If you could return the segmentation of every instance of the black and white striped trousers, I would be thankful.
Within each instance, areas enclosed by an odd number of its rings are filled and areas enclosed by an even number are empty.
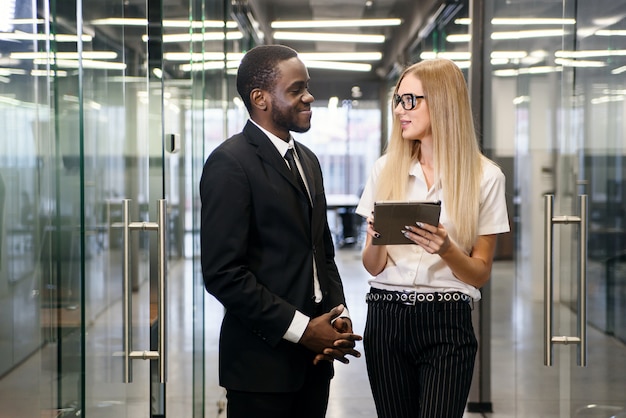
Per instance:
[[[414,306],[388,302],[369,302],[363,341],[368,374],[376,407],[378,418],[461,418],[464,412],[471,383],[477,344],[471,320],[471,304],[462,301],[438,302],[417,302]]]

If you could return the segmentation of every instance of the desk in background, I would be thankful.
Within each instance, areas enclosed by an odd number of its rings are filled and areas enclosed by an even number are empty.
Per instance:
[[[335,239],[337,245],[341,248],[355,245],[357,243],[359,234],[359,226],[361,222],[361,217],[355,213],[355,209],[361,197],[353,194],[328,194],[326,197],[328,211],[332,211],[335,219],[334,226],[331,231]]]

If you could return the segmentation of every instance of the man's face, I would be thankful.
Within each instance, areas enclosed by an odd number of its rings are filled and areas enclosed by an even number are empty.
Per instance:
[[[279,74],[274,89],[270,92],[271,98],[271,121],[275,131],[285,135],[276,135],[282,138],[289,137],[289,131],[298,132],[305,132],[309,130],[311,125],[310,121],[312,113],[310,104],[314,101],[314,97],[309,93],[308,88],[309,77],[307,69],[299,59],[294,57],[288,60],[283,61],[278,64]]]

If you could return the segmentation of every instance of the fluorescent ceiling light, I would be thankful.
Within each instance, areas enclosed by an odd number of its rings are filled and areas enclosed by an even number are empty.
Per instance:
[[[594,34],[598,36],[626,36],[626,30],[609,30],[603,29],[595,32]]]
[[[169,61],[186,62],[217,61],[224,61],[224,53],[220,52],[189,53],[187,52],[168,52],[164,54],[164,59]],[[227,61],[240,61],[245,53],[228,53],[226,56]]]
[[[209,53],[200,53],[178,52],[167,52],[163,56],[164,60],[178,62],[197,62],[207,60],[215,60],[215,61],[224,59],[224,54],[215,52]]]
[[[141,18],[107,18],[103,19],[96,19],[89,22],[91,25],[98,26],[147,26],[147,19]]]
[[[591,104],[601,104],[613,102],[621,102],[625,100],[624,96],[622,95],[617,95],[615,96],[602,96],[597,98],[591,99]]]
[[[574,25],[577,21],[574,19],[552,18],[493,18],[490,22],[494,25],[541,25]],[[468,18],[462,18],[454,20],[455,24],[462,25],[470,25],[472,19]]]
[[[470,52],[443,52],[425,51],[420,54],[420,58],[423,59],[444,58],[452,60],[468,60],[472,57]]]
[[[59,52],[55,53],[51,52],[14,52],[9,55],[13,59],[22,59],[26,60],[43,59],[59,59],[78,60],[80,55],[76,52]],[[81,55],[83,59],[116,59],[118,55],[116,52],[110,51],[83,51]]]
[[[299,53],[298,55],[303,61],[307,60],[312,61],[378,61],[382,59],[382,52],[333,52],[331,53]]]
[[[194,21],[184,20],[167,20],[163,20],[163,27],[166,28],[224,28],[224,22],[217,20]],[[106,18],[102,19],[96,19],[89,22],[91,25],[98,26],[147,26],[148,22],[146,18]],[[237,26],[236,22],[232,21],[228,21],[225,26],[228,28],[236,28]]]
[[[494,25],[573,25],[577,22],[575,19],[567,18],[493,18],[491,22]]]
[[[446,37],[446,41],[452,43],[466,43],[470,41],[471,39],[471,35],[469,34],[452,34],[447,36]]]
[[[561,67],[540,66],[538,67],[534,67],[514,69],[509,69],[495,70],[493,73],[494,76],[505,77],[512,77],[522,75],[543,74],[563,71]]]
[[[188,27],[197,28],[224,28],[224,22],[217,20],[194,21],[182,20],[163,20],[163,28],[190,28]],[[232,29],[237,28],[237,23],[234,21],[226,21],[226,27]]]
[[[518,105],[525,103],[529,103],[530,101],[530,96],[518,96],[513,99],[513,104]]]
[[[383,43],[385,40],[385,35],[350,34],[340,33],[326,33],[304,32],[284,32],[278,31],[273,34],[274,39],[281,40],[298,40],[307,41],[344,42],[367,43]]]
[[[17,40],[36,41],[40,41],[53,40],[57,42],[71,42],[75,43],[79,40],[77,35],[61,34],[52,34],[48,35],[41,33],[28,33],[20,31],[16,31],[14,32],[6,33],[0,32],[0,40]],[[91,42],[92,38],[90,35],[83,34],[80,39],[84,42]]]
[[[29,18],[17,18],[19,19],[14,19],[10,20],[10,23],[14,25],[42,24],[45,23],[45,19]]]
[[[520,59],[525,58],[529,54],[525,51],[492,51],[490,55],[491,59]]]
[[[624,19],[624,14],[614,14],[611,16],[592,19],[593,24],[599,27],[609,27],[614,25],[618,23]]]
[[[566,33],[561,29],[552,29],[550,30],[533,30],[521,31],[499,32],[493,32],[491,35],[491,39],[496,40],[512,40],[547,37],[561,37]],[[461,43],[468,42],[472,39],[470,34],[453,34],[446,37],[446,41],[453,43]]]
[[[0,76],[20,75],[23,75],[27,73],[24,69],[12,68],[0,68]]]
[[[471,58],[471,52],[443,52],[425,51],[420,54],[420,59],[446,58],[456,62],[459,66],[463,65],[462,62],[469,61]],[[492,65],[503,65],[508,63],[512,60],[520,60],[526,58],[529,54],[525,51],[493,51],[490,58]]]
[[[368,27],[391,26],[397,26],[402,23],[402,19],[393,18],[388,19],[367,19],[345,20],[312,20],[290,21],[277,21],[271,22],[271,27],[275,29],[313,28],[321,28],[354,27]]]
[[[553,29],[549,30],[533,30],[523,31],[501,32],[493,32],[490,39],[497,40],[508,40],[525,39],[532,38],[555,37],[562,37],[565,33],[565,31],[561,29]]]
[[[175,34],[164,34],[162,39],[163,43],[198,42],[224,40],[224,32],[206,32],[204,33],[195,33],[191,34],[187,33]],[[243,33],[236,31],[231,32],[227,32],[226,37],[227,40],[237,40],[243,38]],[[142,35],[142,40],[146,43],[148,39],[148,35]]]
[[[52,76],[53,77],[66,77],[67,75],[67,71],[61,70],[51,70],[49,71],[45,70],[33,69],[30,74],[31,76],[38,77]]]
[[[298,55],[302,60],[319,61],[379,61],[382,57],[382,53],[378,52],[360,52],[346,53],[299,53]],[[177,62],[190,62],[213,61],[224,61],[224,53],[220,52],[188,53],[190,52],[167,52],[163,55],[165,60]],[[245,53],[228,53],[226,56],[227,61],[240,61]]]
[[[508,64],[510,61],[509,59],[503,58],[492,58],[490,61],[491,65],[495,66],[504,65]]]
[[[37,65],[55,65],[60,68],[79,68],[79,63],[83,65],[81,66],[86,69],[100,69],[104,70],[108,69],[113,70],[126,70],[126,64],[122,63],[88,60],[83,60],[80,62],[76,60],[54,60],[36,59],[32,62]]]
[[[573,59],[582,58],[595,58],[599,57],[622,56],[626,56],[626,50],[582,50],[578,51],[555,51],[555,57],[562,58],[575,58]]]
[[[624,72],[626,72],[626,66],[621,66],[623,67],[619,67],[612,70],[611,73],[615,75],[620,74]]]
[[[301,59],[308,68],[327,69],[349,71],[367,72],[371,70],[372,66],[370,64],[326,61],[318,61]],[[218,69],[224,69],[224,60],[197,62],[189,64],[184,64],[180,66],[180,70],[187,72],[193,71],[193,72]],[[240,60],[227,61],[226,69],[237,69],[240,63]]]
[[[220,69],[224,69],[224,61],[206,61],[204,62],[198,62],[190,64],[184,64],[180,66],[180,70],[187,72],[195,72],[209,70]],[[227,69],[238,68],[240,61],[227,61],[226,66]]]
[[[349,71],[366,72],[371,71],[371,64],[359,63],[352,63],[342,62],[305,60],[303,59],[304,64],[309,68],[324,69],[334,70]]]
[[[563,71],[561,67],[543,66],[537,66],[539,67],[534,67],[524,68],[520,69],[520,74],[542,74],[554,72],[559,72]]]
[[[566,67],[573,67],[592,68],[596,68],[605,67],[607,63],[600,61],[578,60],[560,58],[556,58],[555,61],[556,64]]]

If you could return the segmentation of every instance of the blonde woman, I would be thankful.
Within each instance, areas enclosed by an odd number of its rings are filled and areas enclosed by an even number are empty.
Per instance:
[[[443,59],[424,60],[407,68],[399,78],[392,100],[393,128],[385,154],[376,162],[357,208],[357,213],[368,219],[368,233],[362,256],[364,266],[371,275],[367,320],[364,336],[364,348],[370,382],[379,418],[451,418],[463,416],[471,382],[477,344],[471,321],[472,302],[481,299],[480,289],[490,278],[497,234],[509,231],[504,189],[505,178],[498,166],[481,154],[475,133],[466,82],[462,73],[453,62]],[[373,238],[379,236],[373,215],[375,202],[390,200],[442,202],[439,226],[418,223],[408,225],[401,231],[410,242],[406,245],[373,245]]]

